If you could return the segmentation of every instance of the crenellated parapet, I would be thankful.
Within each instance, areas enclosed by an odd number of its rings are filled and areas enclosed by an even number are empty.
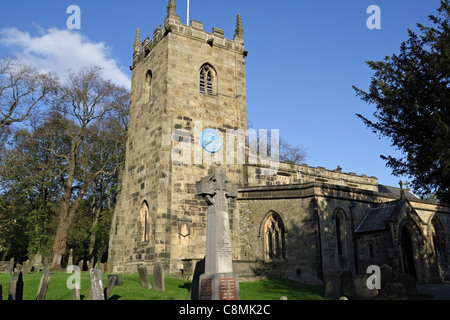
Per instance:
[[[214,27],[212,28],[212,32],[208,32],[204,30],[203,23],[198,21],[192,20],[190,26],[182,23],[179,17],[176,13],[176,6],[174,1],[170,0],[167,9],[167,16],[164,21],[164,25],[160,25],[154,30],[152,38],[146,38],[142,43],[140,40],[140,30],[136,30],[136,36],[133,48],[133,64],[132,68],[143,59],[147,56],[150,51],[165,37],[171,33],[183,36],[207,44],[212,47],[218,47],[224,49],[236,51],[238,53],[247,56],[248,52],[244,49],[244,30],[242,26],[242,21],[240,13],[237,15],[237,19],[235,33],[232,40],[226,38],[224,30]]]

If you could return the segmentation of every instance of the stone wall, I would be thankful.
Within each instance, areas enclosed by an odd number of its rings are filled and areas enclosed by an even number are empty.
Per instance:
[[[301,164],[279,163],[279,170],[270,170],[258,165],[247,165],[247,186],[279,185],[300,184],[309,183],[313,182],[330,184],[373,191],[378,191],[378,179],[375,177],[369,177],[365,175],[358,175],[355,173],[346,173],[339,170],[328,170],[322,167],[312,167],[305,164]]]

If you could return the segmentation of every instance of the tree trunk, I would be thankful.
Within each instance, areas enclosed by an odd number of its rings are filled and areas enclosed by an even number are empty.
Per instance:
[[[86,190],[88,183],[86,183],[82,188],[76,198],[71,207],[70,204],[70,197],[65,197],[61,206],[59,223],[53,247],[54,256],[52,264],[52,269],[60,270],[61,266],[61,257],[66,253],[67,247],[67,241],[68,231],[71,224],[73,220],[74,216],[78,209],[81,203],[81,201]]]

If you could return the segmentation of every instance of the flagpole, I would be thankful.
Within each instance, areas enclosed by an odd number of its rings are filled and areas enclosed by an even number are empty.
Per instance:
[[[190,14],[190,0],[187,0],[187,26],[190,26],[190,16],[189,18]]]

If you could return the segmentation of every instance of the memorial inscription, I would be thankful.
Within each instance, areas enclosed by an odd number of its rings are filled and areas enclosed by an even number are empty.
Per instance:
[[[201,285],[200,292],[201,292],[200,296],[200,300],[212,300],[212,279],[204,279],[202,280],[201,281]]]
[[[232,278],[230,279],[220,279],[219,282],[219,292],[220,300],[237,300],[236,283],[236,279]]]

